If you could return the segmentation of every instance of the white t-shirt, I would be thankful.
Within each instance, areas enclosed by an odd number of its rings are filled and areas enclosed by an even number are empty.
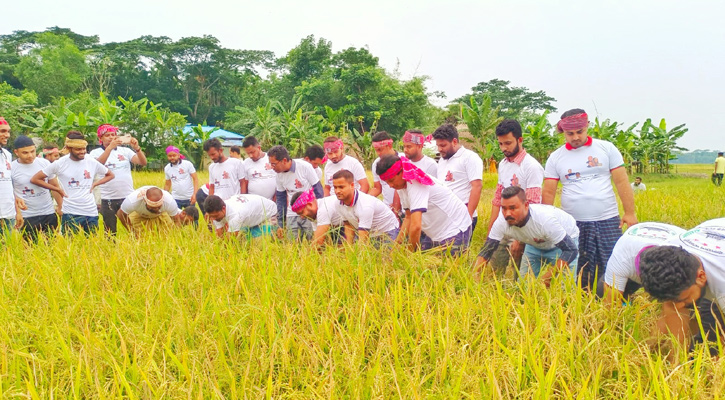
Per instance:
[[[296,215],[291,209],[290,201],[293,195],[298,192],[304,192],[310,190],[319,180],[311,164],[301,159],[292,160],[292,166],[290,170],[276,175],[276,190],[281,192],[283,191],[287,193],[287,199],[288,205],[286,214],[288,217]]]
[[[476,153],[465,148],[461,147],[451,158],[447,159],[441,158],[438,162],[438,179],[442,182],[466,205],[468,204],[472,188],[471,182],[477,180],[482,180],[483,172],[483,161]],[[472,216],[477,216],[477,210]]]
[[[321,166],[317,166],[315,169],[315,171],[321,183],[323,180],[323,172],[322,168],[319,167]]]
[[[119,146],[112,150],[105,164],[106,167],[114,173],[114,179],[99,187],[102,199],[123,199],[134,190],[133,187],[131,160],[136,154],[133,150],[127,147]],[[104,148],[96,148],[88,154],[96,160],[104,153]]]
[[[518,186],[525,190],[531,188],[541,188],[544,177],[544,170],[540,163],[533,157],[527,153],[522,160],[520,165],[505,158],[499,163],[498,172],[498,184],[505,188],[512,186]]]
[[[427,156],[423,155],[421,159],[415,162],[411,160],[412,165],[413,164],[422,170],[427,174],[432,177],[438,177],[438,164],[431,158]]]
[[[237,232],[245,228],[251,228],[262,224],[266,222],[269,224],[277,214],[276,203],[265,197],[254,194],[239,194],[225,200],[226,210],[226,216],[220,221],[212,221],[217,230],[227,225],[227,232]]]
[[[15,208],[15,201],[13,192],[12,171],[11,162],[12,158],[10,152],[4,148],[0,148],[0,219],[12,219],[16,217]]]
[[[343,220],[347,222],[355,229],[369,231],[371,237],[379,236],[395,229],[399,228],[399,221],[391,209],[378,199],[362,192],[356,191],[356,197],[352,206],[347,206],[338,201],[337,205],[337,209]]]
[[[173,165],[170,163],[165,166],[164,170],[166,179],[171,181],[171,193],[174,199],[181,200],[190,200],[194,191],[194,183],[191,175],[197,172],[191,162],[187,160],[180,160],[177,164]]]
[[[568,235],[576,242],[579,236],[579,230],[573,217],[560,209],[550,205],[534,204],[530,204],[529,207],[530,218],[523,227],[513,226],[509,225],[501,213],[494,223],[488,237],[496,240],[501,241],[505,238],[513,239],[542,250],[551,250]]]
[[[368,179],[363,165],[358,160],[351,156],[347,155],[338,163],[334,163],[329,159],[325,164],[324,172],[325,180],[324,185],[332,188],[333,176],[335,173],[341,170],[348,170],[353,174],[355,182],[355,188],[359,190],[360,188],[358,181],[362,179]]]
[[[181,211],[178,207],[173,197],[169,192],[162,190],[163,194],[163,204],[158,214],[149,211],[146,207],[146,203],[144,199],[139,197],[140,192],[155,187],[153,186],[143,186],[127,196],[122,203],[120,209],[124,212],[128,214],[135,212],[144,218],[151,219],[159,217],[161,214],[166,213],[171,217],[178,215]]]
[[[606,284],[620,291],[624,291],[628,281],[631,280],[637,283],[641,284],[641,280],[636,270],[635,261],[636,257],[642,249],[648,246],[662,245],[687,231],[676,226],[657,222],[643,222],[628,228],[624,234],[619,238],[614,247],[611,255],[606,266],[604,280]]]
[[[68,197],[64,198],[62,204],[62,211],[64,214],[84,216],[98,216],[98,211],[93,194],[91,191],[91,187],[96,177],[101,178],[108,172],[108,169],[94,158],[87,156],[82,160],[78,161],[71,160],[70,155],[66,155],[54,162],[43,168],[43,173],[48,176],[57,176],[57,177],[62,188]]]
[[[546,163],[545,170],[545,178],[559,180],[562,185],[562,193],[561,200],[562,208],[570,214],[578,221],[599,221],[619,216],[617,201],[611,182],[611,170],[623,166],[624,162],[621,154],[612,143],[597,139],[592,139],[592,144],[569,150],[566,146],[562,146],[551,154]]]
[[[339,201],[336,196],[332,195],[317,200],[318,209],[316,219],[313,224],[315,229],[319,226],[331,225],[332,226],[342,226],[344,222],[343,218],[338,211]]]
[[[229,157],[223,163],[212,163],[209,167],[209,184],[214,186],[214,194],[225,200],[233,196],[241,193],[240,180],[246,178],[243,164],[241,160]]]
[[[416,181],[406,182],[406,188],[397,191],[401,201],[402,208],[413,212],[422,210],[422,231],[434,241],[439,242],[452,237],[467,230],[472,225],[472,220],[465,205],[452,191],[436,178],[432,178],[434,185],[430,186],[423,185]]]
[[[374,182],[380,182],[382,191],[383,199],[384,204],[391,206],[393,202],[395,190],[387,184],[387,182],[381,180],[379,176],[376,171],[377,164],[380,160],[380,157],[376,158],[372,164],[372,173]],[[404,153],[398,153],[398,157],[404,157]],[[431,176],[435,178],[435,175]]]
[[[266,152],[263,157],[256,161],[254,161],[250,158],[245,159],[243,163],[245,170],[246,179],[248,180],[248,193],[259,195],[268,199],[272,199],[274,197],[276,189],[276,173],[269,162]]]
[[[48,166],[50,162],[37,156],[31,164],[23,164],[16,160],[11,163],[12,173],[12,179],[15,196],[24,200],[28,210],[21,210],[21,213],[24,218],[37,216],[50,215],[55,213],[53,199],[49,190],[30,183],[30,179],[39,171]],[[54,178],[54,176],[50,176],[44,180],[47,181]]]
[[[642,191],[646,191],[646,185],[643,183],[638,184],[640,185],[635,185],[634,181],[633,183],[632,181],[631,186],[632,190],[635,192]]]

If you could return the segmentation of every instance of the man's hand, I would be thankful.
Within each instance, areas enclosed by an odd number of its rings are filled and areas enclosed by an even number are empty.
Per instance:
[[[480,282],[482,274],[484,270],[488,264],[488,260],[486,260],[482,257],[478,256],[480,257],[477,257],[476,261],[473,267],[473,271],[474,279],[476,282]]]
[[[550,288],[551,281],[553,277],[553,272],[551,268],[550,268],[543,274],[542,274],[540,278],[546,287],[546,288]]]
[[[121,143],[121,139],[118,137],[117,137],[113,139],[106,148],[112,150],[118,147]]]
[[[17,198],[15,199],[16,203],[16,207],[20,209],[21,210],[26,210],[28,209],[24,199],[15,197]]]
[[[131,147],[134,151],[138,151],[140,150],[140,146],[138,141],[137,139],[132,137],[129,143]]]
[[[55,206],[55,211],[58,216],[62,216],[63,214],[62,210],[62,206],[59,204]]]
[[[285,234],[285,230],[282,228],[278,228],[276,232],[276,235],[278,239],[284,239]]]
[[[619,226],[620,229],[622,229],[624,225],[627,225],[627,228],[637,224],[638,222],[636,215],[632,214],[627,214],[625,213],[622,217]]]
[[[15,229],[19,229],[23,226],[24,222],[24,220],[22,216],[22,214],[18,213],[16,216],[16,221],[14,227]]]
[[[190,200],[190,205],[192,206],[196,204],[196,191],[192,196]]]

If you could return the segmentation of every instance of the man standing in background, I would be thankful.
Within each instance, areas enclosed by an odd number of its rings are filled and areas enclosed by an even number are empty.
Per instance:
[[[243,181],[243,188],[242,193],[246,193],[258,195],[270,200],[274,199],[276,188],[276,172],[273,170],[266,153],[262,151],[259,143],[254,136],[247,136],[244,140],[242,146],[247,156],[243,163],[245,171],[245,178]]]
[[[346,155],[344,145],[341,139],[332,136],[325,139],[323,146],[328,159],[324,168],[325,181],[323,187],[325,196],[330,196],[332,188],[332,177],[334,173],[340,170],[347,170],[353,173],[356,181],[356,188],[366,194],[369,190],[369,184],[365,170],[360,161],[353,157]]]
[[[379,131],[374,134],[372,138],[372,144],[378,157],[372,162],[372,171],[374,183],[368,194],[374,197],[376,197],[382,193],[383,197],[383,203],[393,210],[397,214],[400,210],[400,201],[395,190],[389,186],[386,182],[382,181],[376,171],[376,167],[381,158],[388,155],[394,155],[398,154],[393,148],[393,141],[386,131]]]
[[[15,219],[17,213],[11,175],[11,153],[5,148],[9,139],[11,129],[8,122],[4,118],[0,117],[0,234],[11,231],[16,222]]]
[[[225,200],[235,195],[242,193],[242,188],[245,177],[244,167],[242,161],[238,159],[228,157],[224,154],[221,142],[215,137],[204,142],[203,149],[213,162],[208,167],[209,177],[209,195],[216,195]]]
[[[437,177],[437,170],[438,164],[431,158],[423,154],[423,150],[426,142],[430,142],[432,139],[431,135],[427,137],[419,130],[407,130],[403,137],[403,146],[405,157],[409,159],[411,163],[432,177]]]
[[[178,207],[182,209],[196,204],[196,194],[199,188],[199,182],[197,173],[193,164],[182,156],[178,148],[174,146],[168,146],[166,149],[167,158],[169,162],[164,169],[166,181],[165,181],[164,190],[171,193],[176,202]]]
[[[725,174],[725,157],[723,156],[723,152],[718,152],[718,155],[715,161],[715,167],[713,175],[713,182],[719,187],[722,183],[723,177]]]

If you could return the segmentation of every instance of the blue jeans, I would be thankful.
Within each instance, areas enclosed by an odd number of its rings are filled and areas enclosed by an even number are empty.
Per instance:
[[[555,265],[561,254],[562,250],[556,247],[549,250],[542,250],[530,245],[526,245],[520,268],[520,274],[519,279],[525,279],[525,275],[530,272],[534,274],[535,278],[539,276],[543,263]],[[575,278],[577,273],[578,253],[577,256],[569,265],[571,276]]]
[[[14,218],[7,218],[3,219],[0,219],[0,235],[7,233],[9,234],[14,228],[16,221]]]
[[[180,210],[182,210],[190,205],[191,200],[183,200],[175,199],[177,206]]]
[[[459,231],[459,233],[449,238],[439,241],[434,241],[429,237],[422,238],[420,242],[421,248],[423,251],[432,249],[438,247],[449,247],[449,255],[456,257],[468,249],[472,235],[472,226],[469,226],[466,231]]]
[[[95,232],[99,226],[99,220],[98,216],[88,216],[67,214],[63,214],[61,218],[61,222],[64,233],[70,233],[74,234],[81,230],[88,234]]]

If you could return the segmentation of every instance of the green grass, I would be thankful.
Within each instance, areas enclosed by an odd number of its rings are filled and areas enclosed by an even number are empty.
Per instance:
[[[673,363],[646,345],[658,308],[645,296],[638,296],[631,306],[609,309],[565,283],[553,285],[552,291],[533,281],[520,287],[509,280],[474,282],[469,266],[485,236],[484,228],[477,229],[472,255],[454,262],[431,255],[357,247],[316,253],[304,246],[265,241],[248,243],[215,240],[210,233],[187,227],[169,235],[132,240],[122,232],[117,240],[94,237],[59,238],[30,248],[13,235],[0,259],[0,396],[39,398],[248,398],[478,398],[582,398],[720,398],[725,388],[725,365],[698,348],[690,357],[681,348]],[[649,191],[636,196],[639,220],[658,220],[690,228],[703,220],[723,216],[723,188],[714,188],[709,180],[645,175]],[[495,177],[487,174],[480,213],[487,217]],[[163,184],[163,174],[138,172],[135,185]]]

